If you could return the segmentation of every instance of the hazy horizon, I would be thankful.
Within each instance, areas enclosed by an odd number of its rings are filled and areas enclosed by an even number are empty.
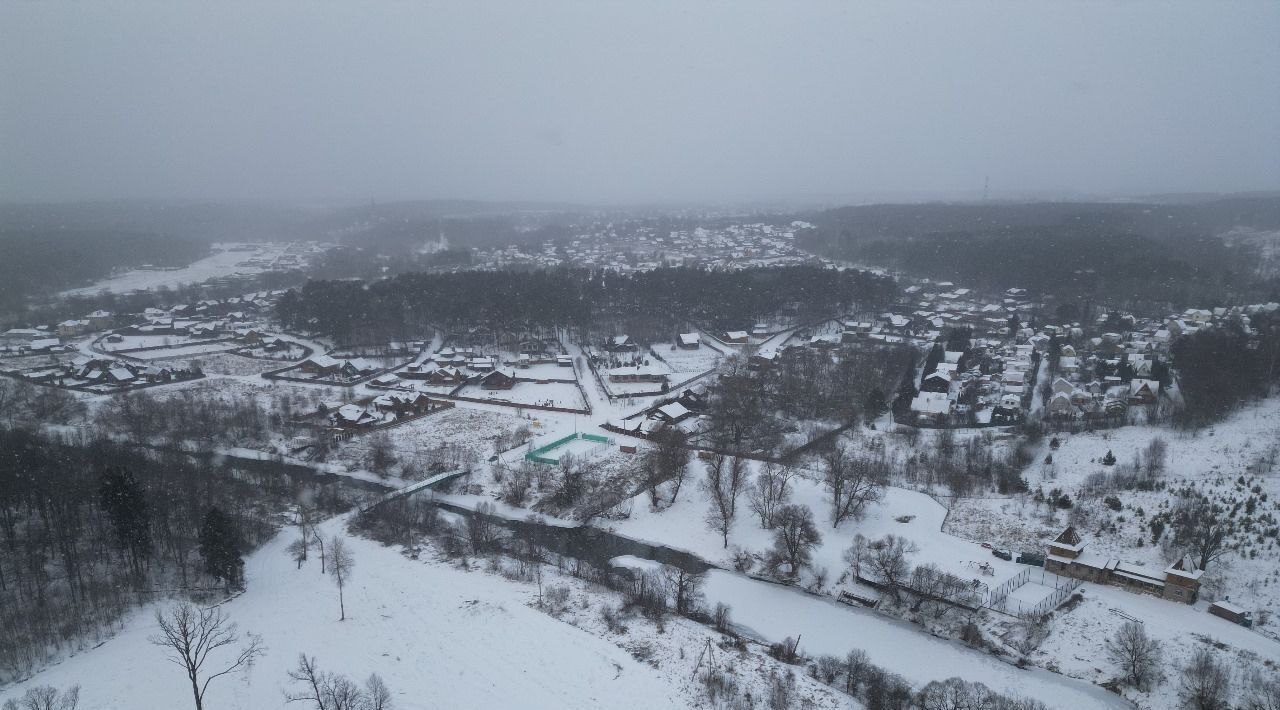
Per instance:
[[[980,199],[987,178],[992,199],[1130,196],[1161,193],[1269,191],[1280,187],[1280,3],[1122,2],[1007,3],[557,3],[533,5],[501,3],[361,5],[298,3],[200,5],[187,3],[4,4],[0,15],[0,202],[139,199],[252,200],[292,202],[432,199],[603,204],[904,201]]]

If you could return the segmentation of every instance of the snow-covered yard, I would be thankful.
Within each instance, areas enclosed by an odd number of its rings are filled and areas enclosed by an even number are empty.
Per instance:
[[[535,405],[579,409],[584,409],[586,404],[576,384],[559,382],[543,384],[524,382],[518,382],[510,389],[487,390],[479,386],[469,385],[457,392],[457,396],[488,400],[497,403],[509,403],[516,406],[523,405]]]
[[[247,676],[227,676],[211,684],[205,706],[236,710],[271,710],[298,707],[284,700],[291,683],[286,674],[302,652],[316,657],[322,669],[340,672],[359,680],[376,671],[386,681],[400,710],[447,708],[675,708],[692,706],[662,670],[636,660],[624,649],[527,606],[537,592],[484,574],[460,571],[442,563],[410,561],[394,550],[360,538],[347,538],[357,566],[346,590],[347,621],[338,621],[338,593],[330,579],[320,575],[318,558],[297,569],[284,550],[293,533],[287,530],[247,560],[248,592],[222,606],[244,631],[261,634],[267,651]],[[0,700],[19,696],[29,685],[82,686],[81,710],[168,710],[191,706],[191,687],[180,669],[166,661],[161,650],[146,640],[158,630],[149,610],[138,613],[118,636],[41,673],[27,683],[0,692]],[[325,526],[329,535],[339,530],[335,520]]]
[[[1195,649],[1210,645],[1232,671],[1233,682],[1241,684],[1254,669],[1273,674],[1280,659],[1280,643],[1206,612],[1207,603],[1188,606],[1107,586],[1087,583],[1082,588],[1083,602],[1069,606],[1052,615],[1049,636],[1031,656],[1037,663],[1071,676],[1099,683],[1108,682],[1118,674],[1107,659],[1105,643],[1129,617],[1142,621],[1145,632],[1159,642],[1167,677],[1146,696],[1137,696],[1149,709],[1177,707],[1178,669],[1187,663]]]
[[[1276,476],[1271,461],[1280,445],[1280,399],[1273,398],[1244,409],[1214,427],[1198,432],[1184,433],[1158,426],[1132,426],[1092,433],[1058,434],[1059,448],[1051,450],[1048,436],[1024,476],[1033,491],[1060,488],[1071,496],[1081,510],[1071,512],[1084,522],[1080,530],[1091,552],[1155,569],[1164,569],[1169,551],[1152,542],[1151,517],[1169,509],[1177,500],[1170,490],[1190,485],[1212,497],[1242,503],[1257,497],[1254,519],[1280,514],[1280,477]],[[946,525],[949,532],[1017,550],[1039,551],[1068,524],[1070,516],[1066,510],[1052,510],[1026,496],[963,499],[954,504]],[[1207,569],[1206,586],[1253,610],[1280,612],[1280,541],[1264,532],[1271,526],[1263,523],[1256,534],[1248,535],[1250,547],[1230,552]],[[1108,509],[1099,498],[1079,499],[1078,490],[1090,475],[1121,470],[1157,438],[1167,443],[1165,471],[1160,478],[1163,486],[1154,490],[1118,490],[1111,494],[1120,502],[1121,510]],[[1109,451],[1118,459],[1114,466],[1104,466],[1101,462]],[[1173,535],[1166,531],[1161,542]]]

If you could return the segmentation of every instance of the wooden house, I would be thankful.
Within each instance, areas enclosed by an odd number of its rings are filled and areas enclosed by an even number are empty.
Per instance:
[[[516,377],[512,371],[501,369],[495,369],[483,375],[479,379],[479,383],[482,389],[491,390],[508,390],[513,388],[516,382]]]

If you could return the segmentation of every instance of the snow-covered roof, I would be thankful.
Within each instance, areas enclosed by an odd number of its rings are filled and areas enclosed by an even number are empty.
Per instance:
[[[671,419],[675,420],[687,415],[691,412],[679,402],[672,402],[659,408],[658,412]]]
[[[951,403],[946,393],[920,392],[912,401],[910,410],[926,414],[945,414],[949,412]]]

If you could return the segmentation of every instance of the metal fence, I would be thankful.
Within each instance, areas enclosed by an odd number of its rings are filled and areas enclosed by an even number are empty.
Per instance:
[[[1068,599],[1081,584],[1079,580],[1054,574],[1039,568],[1028,567],[993,590],[988,596],[987,607],[997,611],[1024,618],[1033,618],[1041,616],[1057,608]],[[1048,587],[1052,587],[1053,591],[1036,602],[1029,602],[1009,596],[1012,592],[1026,584],[1038,584]]]

